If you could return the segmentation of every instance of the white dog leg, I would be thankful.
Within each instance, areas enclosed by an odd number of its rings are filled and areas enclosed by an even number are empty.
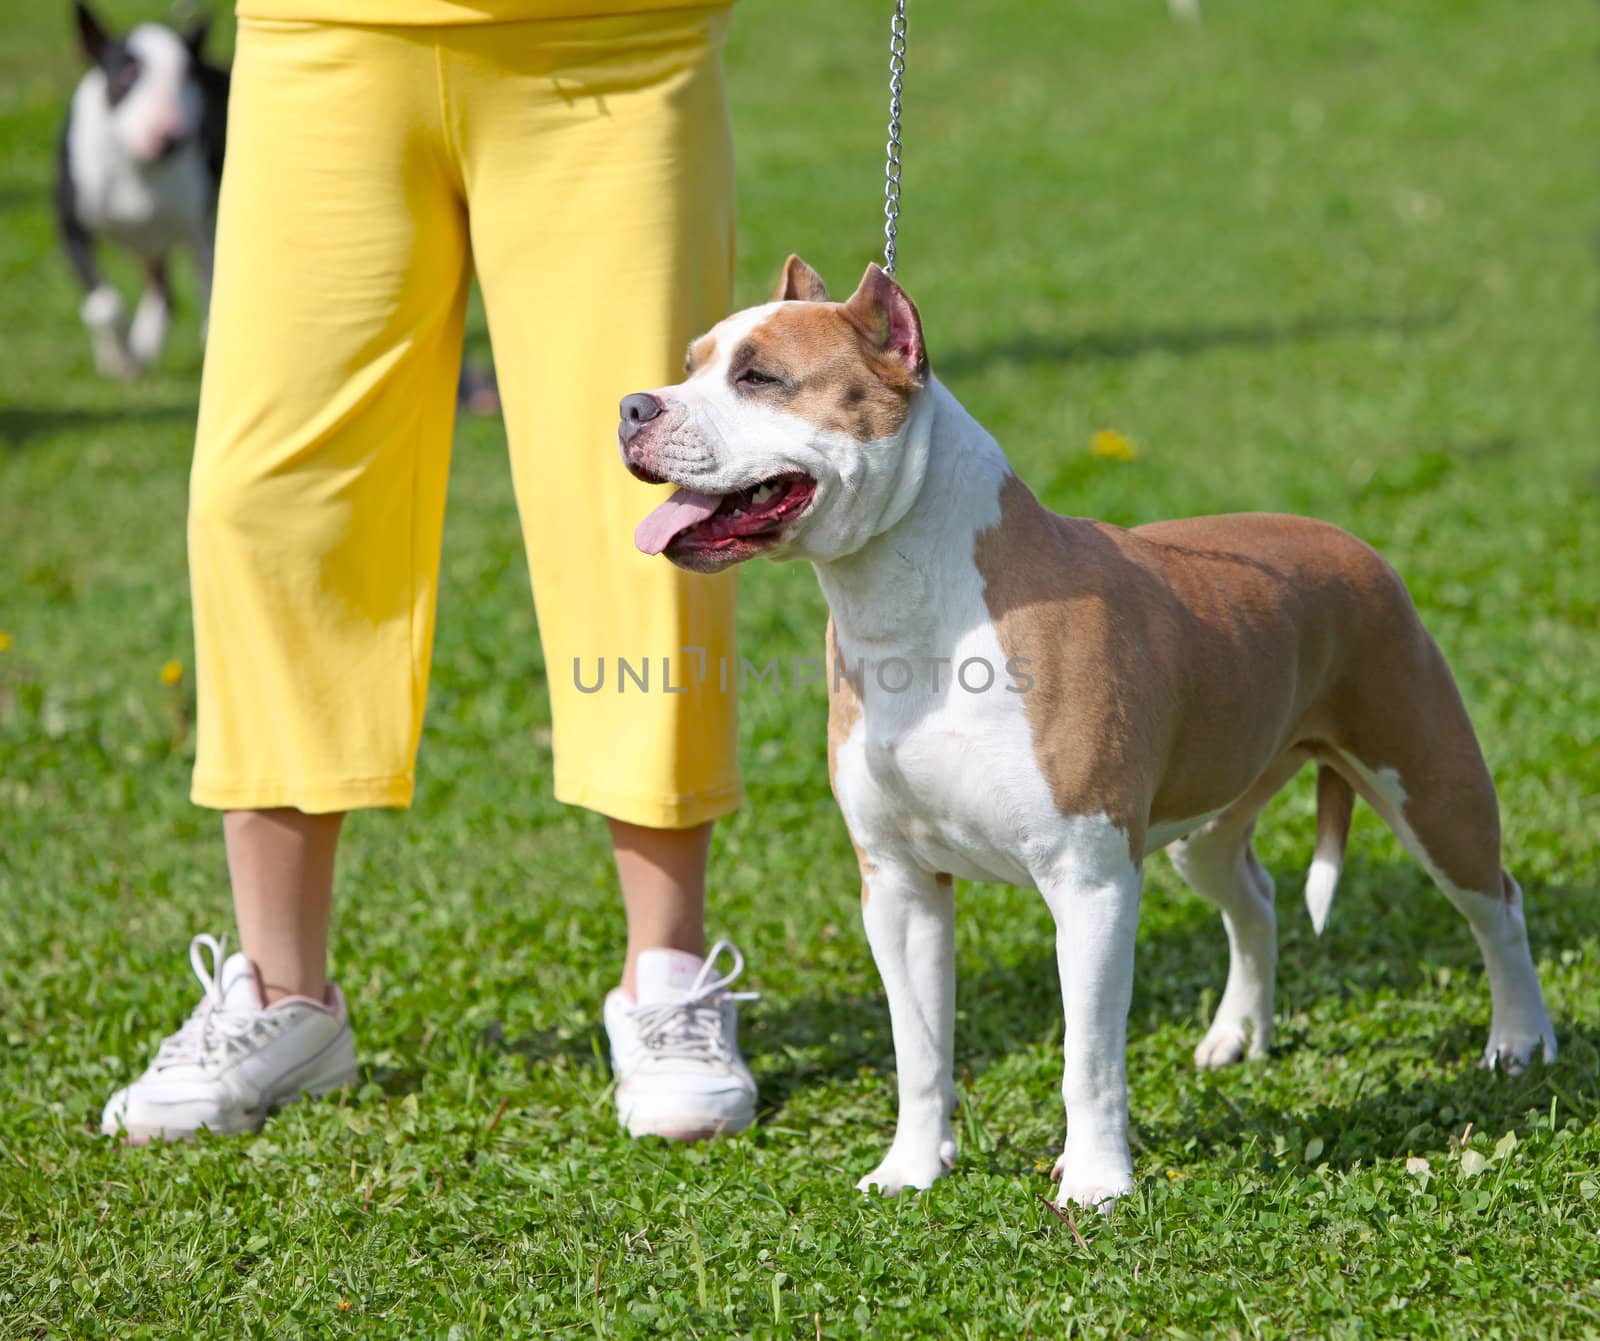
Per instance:
[[[170,308],[164,286],[152,281],[142,294],[129,331],[128,344],[129,353],[140,366],[147,367],[154,363],[161,353],[170,322]]]
[[[957,1154],[950,1119],[954,1107],[953,1054],[955,987],[953,887],[949,881],[904,866],[878,865],[867,878],[863,917],[874,958],[888,996],[898,1079],[898,1119],[893,1144],[881,1164],[857,1183],[860,1190],[894,1194],[907,1187],[925,1188],[952,1167]]]
[[[1447,897],[1467,917],[1484,958],[1491,991],[1491,1030],[1481,1064],[1516,1075],[1525,1069],[1537,1051],[1547,1063],[1556,1059],[1557,1038],[1546,1008],[1528,944],[1521,891],[1509,875],[1504,875],[1514,893],[1510,899],[1457,889],[1441,876],[1434,877]]]
[[[1198,1067],[1209,1069],[1267,1055],[1272,1040],[1276,961],[1276,932],[1272,880],[1255,857],[1251,847],[1252,824],[1247,824],[1242,833],[1233,825],[1209,827],[1183,841],[1168,845],[1168,854],[1191,889],[1221,909],[1230,955],[1226,984],[1212,1024],[1193,1054]]]
[[[80,317],[90,334],[96,368],[104,375],[124,379],[136,378],[141,366],[128,350],[124,337],[125,315],[122,299],[114,288],[101,284],[86,296],[80,309]]]
[[[1107,821],[1082,821],[1102,830],[1072,853],[1065,867],[1040,886],[1057,924],[1057,952],[1065,1015],[1065,1061],[1063,1090],[1068,1126],[1064,1152],[1055,1167],[1062,1180],[1057,1203],[1105,1208],[1134,1186],[1128,1140],[1126,1036],[1134,969],[1134,947],[1143,872],[1131,860],[1126,837]]]

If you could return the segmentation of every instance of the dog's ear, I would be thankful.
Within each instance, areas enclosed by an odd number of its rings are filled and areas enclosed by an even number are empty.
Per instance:
[[[921,384],[929,371],[919,313],[914,304],[899,285],[876,264],[870,264],[857,290],[844,304],[845,313],[860,332],[882,366],[890,370],[900,372],[911,384]]]
[[[74,16],[82,50],[91,65],[100,64],[103,53],[113,45],[114,40],[97,17],[82,0],[74,0]]]
[[[818,273],[796,254],[790,254],[786,261],[771,300],[777,302],[797,301],[814,302],[827,302],[828,298],[826,287]]]
[[[192,21],[183,32],[183,40],[193,59],[199,60],[211,28],[212,20],[209,15],[200,15]]]

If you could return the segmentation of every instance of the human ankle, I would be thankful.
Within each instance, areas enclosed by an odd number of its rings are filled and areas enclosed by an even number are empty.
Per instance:
[[[323,1003],[327,995],[327,973],[314,973],[302,968],[291,966],[274,966],[271,970],[262,967],[259,961],[255,961],[258,989],[263,1007],[270,1007],[285,999],[297,997]]]
[[[637,998],[637,962],[639,955],[651,950],[670,949],[691,955],[703,960],[706,952],[706,943],[703,928],[699,926],[687,927],[670,930],[648,938],[630,938],[619,986],[631,997]]]

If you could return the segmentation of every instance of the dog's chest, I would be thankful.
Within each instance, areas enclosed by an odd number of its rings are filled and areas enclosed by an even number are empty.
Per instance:
[[[855,839],[869,852],[970,879],[1031,885],[1036,855],[1045,848],[1056,814],[1048,787],[1036,761],[1018,683],[1009,675],[997,645],[976,649],[969,640],[936,673],[932,659],[902,659],[917,671],[912,687],[896,690],[906,672],[892,660],[862,666],[860,715],[840,745],[835,779],[840,803]]]
[[[210,174],[197,144],[186,144],[170,160],[143,168],[129,160],[113,142],[109,126],[94,112],[75,109],[69,129],[65,167],[78,217],[86,227],[154,260],[176,245],[196,238],[208,215],[211,193]]]
[[[154,173],[143,173],[125,162],[72,164],[79,214],[86,226],[144,254],[158,256],[181,242],[191,241],[205,215],[204,169],[195,150],[189,149]]]

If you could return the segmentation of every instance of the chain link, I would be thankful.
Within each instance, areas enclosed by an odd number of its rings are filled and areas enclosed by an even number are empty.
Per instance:
[[[891,276],[895,273],[897,253],[897,227],[900,208],[901,146],[901,103],[906,47],[906,0],[897,0],[891,26],[890,63],[890,114],[886,155],[884,271]]]

